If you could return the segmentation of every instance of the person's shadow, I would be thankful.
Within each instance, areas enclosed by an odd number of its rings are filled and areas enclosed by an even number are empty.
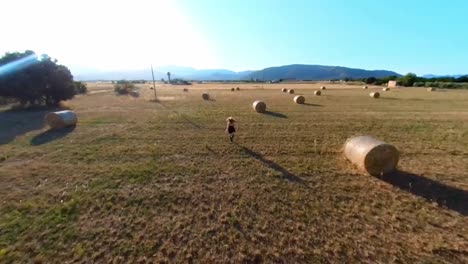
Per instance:
[[[158,101],[158,102],[161,106],[169,111],[171,111],[174,113],[187,123],[194,127],[195,128],[199,129],[203,128],[201,125],[193,121],[185,115],[175,110],[170,108],[165,104],[161,101]]]
[[[465,216],[468,216],[468,191],[467,191],[446,185],[419,175],[401,171],[396,171],[380,177],[380,179],[412,194],[422,197],[431,202],[437,202],[440,206],[444,206],[452,210],[456,211]]]
[[[76,126],[71,126],[66,128],[58,129],[49,129],[37,135],[33,138],[31,139],[30,144],[34,146],[36,146],[51,142],[52,141],[62,138],[66,136],[70,133],[74,131],[75,127]]]
[[[274,170],[282,175],[282,178],[286,179],[288,181],[298,183],[303,185],[307,187],[306,183],[299,177],[293,174],[283,167],[276,163],[272,161],[266,159],[259,153],[255,152],[252,150],[248,148],[235,143],[238,146],[247,154],[253,158],[260,162],[265,166],[269,168]]]

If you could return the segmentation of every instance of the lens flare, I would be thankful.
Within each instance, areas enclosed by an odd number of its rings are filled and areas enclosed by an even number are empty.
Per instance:
[[[0,77],[26,68],[38,62],[38,58],[36,54],[32,54],[30,55],[15,61],[8,63],[4,65],[0,66]]]

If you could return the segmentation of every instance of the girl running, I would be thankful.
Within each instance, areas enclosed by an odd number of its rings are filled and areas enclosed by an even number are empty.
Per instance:
[[[235,121],[232,117],[228,117],[227,120],[227,126],[225,132],[229,134],[230,141],[233,142],[233,141],[235,134],[236,131],[235,126]]]

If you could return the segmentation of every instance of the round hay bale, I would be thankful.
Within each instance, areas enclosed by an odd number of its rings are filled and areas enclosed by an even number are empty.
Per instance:
[[[368,89],[368,86],[363,86],[363,89]]]
[[[327,88],[325,86],[321,86],[320,88],[321,90],[325,90]]]
[[[321,91],[316,91],[313,93],[317,96],[320,96],[321,95]]]
[[[305,97],[300,95],[298,95],[294,97],[294,102],[297,104],[304,104],[305,102]]]
[[[281,91],[286,93],[287,92],[289,91],[285,88],[282,88]]]
[[[264,102],[257,100],[258,101],[254,101],[253,105],[253,109],[257,112],[260,113],[264,113],[266,110],[266,104]]]
[[[184,88],[183,91],[184,92],[188,92],[188,88]]]
[[[379,98],[380,97],[380,93],[376,92],[373,92],[369,94],[371,96],[369,97],[375,98]]]
[[[73,111],[65,110],[66,111],[61,111],[48,113],[45,117],[45,119],[47,123],[50,127],[54,129],[58,129],[63,128],[68,126],[72,126],[76,125],[77,121],[77,117],[75,113]]]
[[[294,92],[294,89],[289,89],[288,92],[290,94],[294,94],[295,90]]]
[[[231,88],[231,91],[235,91],[235,88]]]
[[[385,91],[389,91],[391,89],[386,87],[381,90]]]
[[[433,87],[429,87],[428,89],[427,87],[427,91],[431,92],[437,90]]]
[[[344,156],[350,161],[364,171],[373,176],[379,176],[395,170],[399,160],[399,151],[393,146],[370,136],[358,136],[349,139],[345,142],[344,149]]]
[[[239,91],[241,89],[238,87],[236,87],[236,90]]]
[[[207,93],[203,93],[202,95],[202,99],[205,100],[209,100],[210,98],[209,94]]]

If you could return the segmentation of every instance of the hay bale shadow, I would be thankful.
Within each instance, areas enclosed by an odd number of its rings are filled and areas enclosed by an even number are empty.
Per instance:
[[[468,216],[468,191],[449,186],[431,179],[418,175],[401,171],[395,171],[378,178],[403,190],[426,199],[431,202],[437,202],[438,205],[456,211],[464,216]]]
[[[43,128],[45,125],[44,119],[46,114],[51,111],[55,111],[57,109],[43,108],[38,109],[10,110],[4,111],[0,111],[0,145],[7,144],[12,141],[17,137],[32,131]]]
[[[303,105],[311,106],[320,107],[325,107],[323,105],[317,104],[303,103]]]
[[[139,98],[140,97],[140,93],[137,91],[133,91],[129,93],[130,96],[134,98]]]
[[[291,173],[286,169],[278,164],[272,161],[266,159],[260,154],[248,148],[235,143],[237,145],[247,154],[251,157],[262,163],[265,166],[276,171],[276,172],[280,173],[285,180],[301,184],[307,187],[306,183],[299,177]]]
[[[66,136],[70,133],[74,131],[75,127],[76,126],[72,126],[61,129],[49,129],[37,135],[33,138],[31,139],[30,144],[34,146],[36,146],[51,142],[52,141],[62,138]]]
[[[265,111],[263,114],[279,118],[289,118],[285,115],[280,113],[269,111]]]
[[[378,99],[385,100],[402,100],[399,98],[393,98],[389,97],[391,98],[387,97],[381,97]]]

